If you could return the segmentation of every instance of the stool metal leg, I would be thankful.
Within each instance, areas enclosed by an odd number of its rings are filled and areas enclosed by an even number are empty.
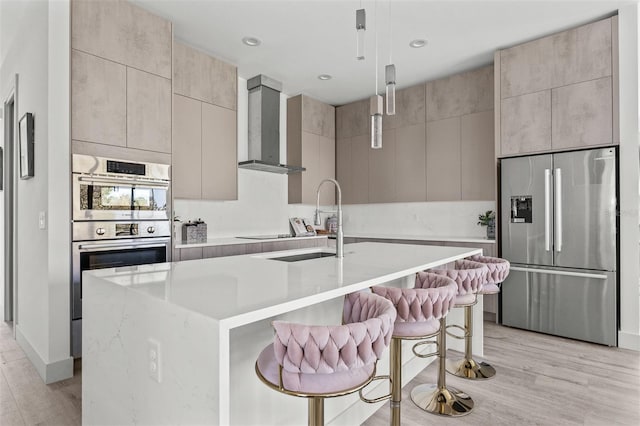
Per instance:
[[[308,397],[308,426],[324,426],[324,397]]]
[[[390,367],[391,387],[392,385],[390,402],[391,414],[391,426],[400,426],[401,412],[402,386],[402,376],[401,372],[402,368],[402,339],[398,338],[392,338],[390,349]]]
[[[478,379],[488,379],[494,377],[496,373],[495,369],[490,364],[483,362],[478,363],[473,359],[472,352],[473,322],[472,313],[472,306],[464,306],[465,346],[465,355],[463,359],[459,360],[451,360],[447,362],[447,371],[451,374],[460,377],[473,380]]]
[[[417,386],[411,390],[411,398],[416,405],[427,412],[438,415],[455,417],[469,414],[473,408],[474,404],[473,400],[465,393],[451,387],[447,388],[446,383],[446,373],[445,369],[446,353],[446,317],[440,318],[440,331],[437,338],[438,352],[438,376],[437,385],[431,384],[425,384]]]

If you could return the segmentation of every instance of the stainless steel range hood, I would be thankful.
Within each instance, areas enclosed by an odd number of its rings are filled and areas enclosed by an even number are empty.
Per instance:
[[[288,166],[279,163],[280,151],[280,93],[282,89],[282,83],[263,75],[259,75],[247,80],[248,98],[248,135],[249,145],[248,149],[249,161],[238,162],[240,168],[286,174],[301,172],[306,170],[302,167]]]

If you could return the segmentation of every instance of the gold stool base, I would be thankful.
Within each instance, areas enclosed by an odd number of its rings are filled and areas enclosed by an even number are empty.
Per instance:
[[[434,384],[423,384],[413,388],[411,392],[411,399],[418,407],[432,414],[444,416],[457,417],[466,415],[470,413],[474,406],[474,401],[466,394],[454,388],[439,388]]]
[[[447,372],[458,377],[473,380],[483,380],[493,378],[496,374],[496,369],[489,364],[484,362],[477,363],[475,360],[464,358],[460,360],[447,360],[446,367]]]

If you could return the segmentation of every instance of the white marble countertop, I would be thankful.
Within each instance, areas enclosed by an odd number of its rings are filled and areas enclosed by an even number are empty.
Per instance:
[[[358,233],[346,232],[344,237],[363,238],[390,239],[399,240],[431,241],[461,242],[478,243],[489,244],[497,242],[493,239],[489,239],[480,237],[442,236],[413,234],[409,235],[405,234],[368,233]]]
[[[345,256],[341,260],[332,256],[298,262],[286,262],[269,259],[275,257],[295,254],[332,250],[328,248],[314,248],[178,262],[85,271],[93,277],[140,292],[150,297],[161,299],[216,320],[230,328],[248,324],[328,300],[378,284],[410,275],[416,272],[472,255],[481,253],[481,249],[453,247],[378,243],[345,244]]]
[[[239,237],[213,238],[208,239],[205,243],[190,243],[176,242],[175,249],[204,247],[228,245],[245,244],[253,244],[265,242],[282,241],[287,241],[307,239],[312,239],[327,238],[327,235],[318,235],[314,236],[307,236],[283,238],[261,239],[254,239]]]

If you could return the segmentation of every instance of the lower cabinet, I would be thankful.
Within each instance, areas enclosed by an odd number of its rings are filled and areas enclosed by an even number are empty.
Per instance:
[[[173,261],[179,261],[230,256],[277,251],[316,247],[327,245],[327,239],[321,238],[306,238],[304,239],[294,240],[274,241],[245,244],[234,244],[210,246],[190,248],[180,248],[174,249],[174,254]]]

